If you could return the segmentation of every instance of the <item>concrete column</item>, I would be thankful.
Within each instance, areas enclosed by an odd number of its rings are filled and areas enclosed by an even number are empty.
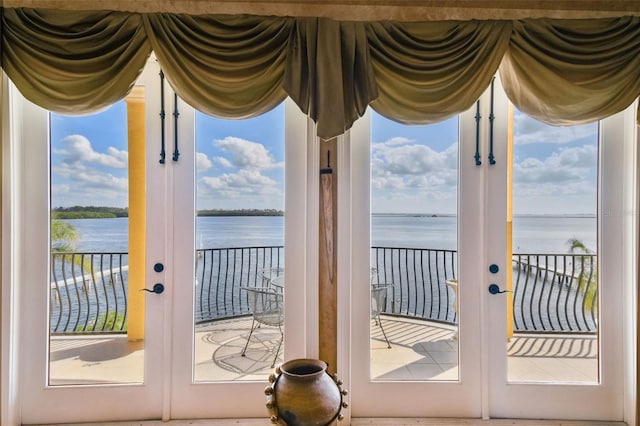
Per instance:
[[[146,138],[145,123],[145,91],[143,86],[136,86],[126,98],[127,108],[128,142],[129,201],[129,254],[127,332],[129,341],[143,340],[145,335],[145,293],[138,290],[145,288],[146,268],[145,262],[146,220],[146,161],[145,142]]]

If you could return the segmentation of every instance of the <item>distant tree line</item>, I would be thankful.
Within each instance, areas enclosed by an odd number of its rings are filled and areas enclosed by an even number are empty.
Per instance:
[[[75,206],[71,207],[57,207],[52,210],[52,219],[71,219],[94,218],[109,218],[128,217],[128,208],[89,206]],[[198,211],[198,216],[283,216],[284,211],[275,209],[233,209],[229,210],[223,209],[209,209]]]
[[[69,219],[92,218],[109,218],[128,217],[128,208],[93,206],[75,206],[71,207],[57,207],[52,210],[52,219]]]

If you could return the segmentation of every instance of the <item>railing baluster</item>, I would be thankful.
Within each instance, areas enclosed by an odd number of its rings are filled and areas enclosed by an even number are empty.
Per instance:
[[[122,267],[123,263],[123,259],[124,255],[120,254],[118,257],[118,266],[116,274],[120,277],[120,285],[122,292],[124,296],[123,301],[123,319],[120,327],[120,331],[126,331],[127,327],[128,315],[128,298],[126,297],[127,293],[127,286],[125,286],[125,280]],[[128,256],[127,259],[128,262]]]
[[[433,310],[434,302],[433,304],[434,297],[433,284],[433,275],[432,266],[433,262],[432,255],[433,250],[429,250],[428,253],[428,261],[429,283],[429,292],[430,296],[429,303],[430,307],[429,312],[429,318],[433,318]]]
[[[590,264],[589,287],[589,294],[593,294],[590,311],[591,315],[591,327],[597,328],[596,312],[596,308],[599,303],[598,280],[597,273],[594,279],[594,269],[595,271],[594,262],[595,259],[592,255],[590,258]],[[591,291],[591,286],[596,287]]]
[[[415,311],[415,303],[416,299],[415,297],[415,293],[412,289],[411,283],[409,277],[409,250],[407,249],[398,250],[403,253],[404,261],[404,268],[399,266],[399,273],[403,276],[406,283],[407,293],[407,313],[409,314]],[[411,310],[412,301],[414,306]]]
[[[54,253],[52,256],[53,260],[51,264],[52,273],[51,271],[53,284],[50,290],[54,293],[50,296],[50,311],[53,320],[55,312],[57,312],[57,316],[55,324],[52,328],[53,331],[57,331],[61,320],[62,305],[61,304],[60,287],[58,283],[59,282],[56,265],[56,259],[59,258],[63,269],[64,267],[64,257]],[[53,324],[53,321],[50,322]]]
[[[516,255],[515,261],[516,263],[516,277],[515,282],[513,286],[513,302],[514,310],[513,308],[514,322],[514,329],[520,329],[521,327],[519,324],[519,315],[517,314],[522,311],[518,311],[514,308],[516,307],[518,298],[521,297],[521,293],[520,288],[521,288],[518,284],[520,281],[521,273],[523,269],[522,259],[522,255]]]
[[[425,250],[420,250],[420,266],[421,280],[423,283],[423,301],[422,312],[421,317],[425,317],[427,302],[428,301],[427,296],[427,292],[425,283],[424,272],[424,258]]]
[[[75,309],[75,323],[74,327],[78,327],[80,315],[79,302],[79,298],[77,281],[77,277],[75,265],[75,255],[72,255],[72,276],[73,288],[75,299],[78,303],[71,306]]]
[[[89,323],[90,325],[93,319],[95,324],[98,319],[94,317],[95,313],[95,307],[97,307],[100,302],[100,299],[96,290],[97,286],[96,279],[96,275],[94,272],[94,262],[95,254],[88,254],[90,259],[90,263],[89,276],[92,298],[93,303],[88,304],[87,311],[87,315],[85,323],[83,326],[83,330],[88,331],[89,327]]]
[[[448,315],[448,292],[446,284],[446,252],[442,250],[442,269],[443,267],[442,275],[442,279],[438,279],[437,283],[438,285],[439,305],[438,303],[439,310],[438,315],[438,319],[446,320],[447,316],[446,315],[443,319],[441,314],[442,310],[443,303],[446,303],[446,312]]]
[[[547,320],[548,324],[545,323],[544,318],[549,318],[549,304],[551,293],[551,289],[549,285],[547,285],[549,272],[549,256],[544,256],[545,265],[542,276],[542,281],[541,285],[542,289],[540,293],[539,301],[538,306],[539,306],[538,310],[540,317],[540,321],[542,325],[542,328],[545,332],[547,329],[547,324],[551,327],[551,321]],[[544,303],[544,310],[546,311],[546,315],[543,316],[543,299],[546,291],[546,303]],[[555,256],[553,262],[555,268]]]
[[[216,314],[217,316],[219,311],[218,305],[219,303],[218,299],[219,299],[218,295],[220,291],[222,266],[223,260],[223,250],[215,249],[211,251],[211,264],[210,268],[211,279],[208,285],[208,312],[212,312],[214,309],[212,306],[212,298]],[[214,253],[217,260],[214,260]],[[215,268],[215,275],[214,272],[214,266]]]
[[[531,266],[528,272],[527,281],[527,286],[529,291],[525,292],[528,296],[529,312],[532,314],[530,315],[531,325],[534,330],[537,329],[533,307],[534,305],[536,287],[535,284],[537,275],[539,270],[538,257],[534,255],[529,257],[529,265]]]
[[[579,331],[582,331],[582,327],[578,318],[578,305],[580,298],[581,284],[580,279],[575,279],[575,257],[571,263],[571,275],[567,279],[569,283],[576,282],[574,295],[573,306],[572,308],[573,312],[574,321],[578,327]]]

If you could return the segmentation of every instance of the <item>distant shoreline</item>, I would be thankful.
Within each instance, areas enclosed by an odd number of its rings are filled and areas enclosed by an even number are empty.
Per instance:
[[[74,207],[64,208],[57,207],[52,210],[52,219],[83,219],[128,218],[128,208],[103,207],[87,206],[89,207],[75,206]],[[283,216],[285,211],[273,209],[207,209],[197,211],[197,216],[202,217],[232,217],[243,216],[247,217],[258,216]]]
[[[52,219],[95,219],[128,217],[128,209],[124,208],[104,207],[93,207],[95,206],[83,207],[76,206],[68,208],[53,208],[52,213]],[[249,217],[272,216],[284,216],[284,211],[273,209],[206,209],[197,211],[197,217]],[[372,217],[456,217],[456,214],[444,213],[372,213]],[[514,214],[514,217],[545,218],[596,218],[595,214]]]
[[[456,214],[442,213],[372,213],[372,216],[379,217],[456,217]],[[514,214],[513,217],[543,218],[595,218],[598,217],[594,214]]]

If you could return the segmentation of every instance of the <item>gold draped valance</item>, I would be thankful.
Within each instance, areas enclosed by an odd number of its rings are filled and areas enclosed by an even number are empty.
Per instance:
[[[26,98],[43,107],[57,112],[74,114],[101,109],[123,98],[132,88],[150,53],[151,49],[140,15],[111,12],[65,12],[46,10],[4,9],[2,23],[2,68]]]
[[[640,17],[631,17],[572,20],[539,19],[509,21],[359,22],[300,17],[264,17],[241,15],[186,15],[163,13],[135,13],[104,11],[62,11],[5,7],[2,17],[2,68],[26,98],[49,110],[66,113],[84,113],[101,109],[127,95],[153,49],[174,91],[193,107],[210,114],[228,118],[244,118],[264,113],[281,102],[288,95],[316,122],[319,136],[327,139],[345,132],[369,107],[394,120],[414,124],[435,122],[466,110],[481,95],[499,68],[507,95],[517,108],[549,124],[572,124],[600,119],[625,109],[640,95]]]
[[[500,75],[508,97],[521,111],[548,124],[563,125],[586,123],[606,117],[627,108],[640,94],[640,17],[623,17],[617,18],[582,21],[573,21],[544,19],[513,23],[513,30],[506,55],[500,69]]]

